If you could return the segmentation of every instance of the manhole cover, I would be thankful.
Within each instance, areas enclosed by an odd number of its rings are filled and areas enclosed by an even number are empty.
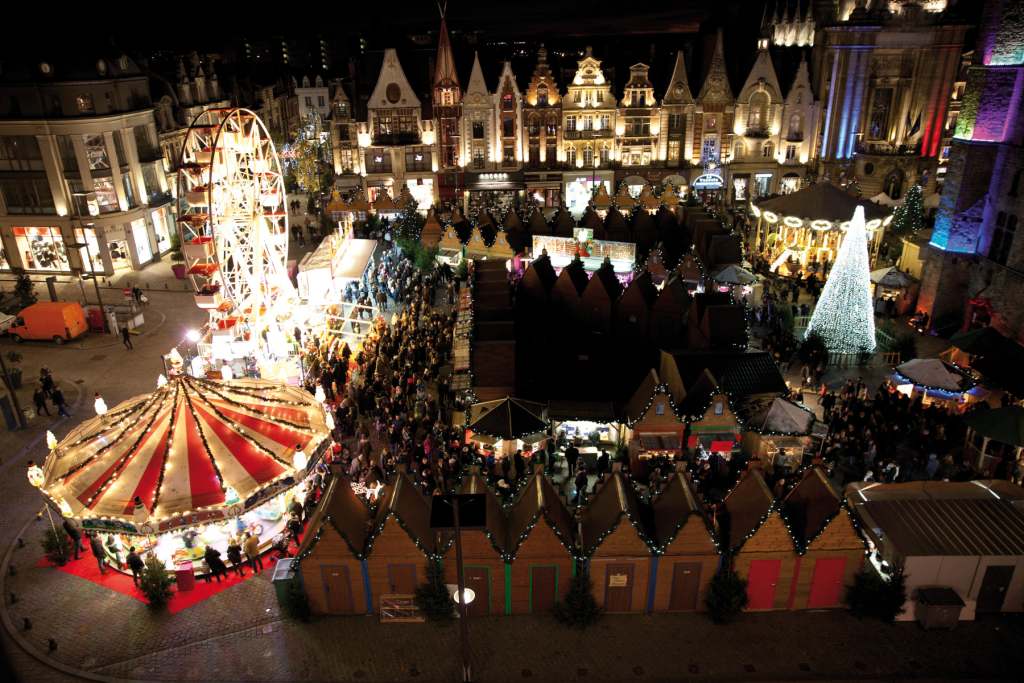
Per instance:
[[[101,361],[106,359],[107,355],[102,354],[98,354],[90,358],[91,361]]]
[[[83,379],[77,379],[73,382],[77,385],[84,384],[85,380]]]

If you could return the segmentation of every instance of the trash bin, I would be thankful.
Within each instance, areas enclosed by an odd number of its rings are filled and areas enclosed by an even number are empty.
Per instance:
[[[927,630],[938,628],[943,629],[953,629],[958,623],[961,611],[965,604],[954,589],[946,587],[933,587],[918,589],[916,608],[916,617],[919,623]]]
[[[295,562],[295,558],[285,558],[278,560],[272,574],[272,579],[279,607],[285,611],[288,598],[288,593],[293,582],[301,580],[296,575],[296,569],[292,567]]]
[[[175,574],[177,586],[179,592],[190,591],[194,589],[195,585],[195,577],[192,562],[183,562],[175,565]]]

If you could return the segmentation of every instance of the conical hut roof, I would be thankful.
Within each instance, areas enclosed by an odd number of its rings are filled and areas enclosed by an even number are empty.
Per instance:
[[[370,205],[366,198],[364,193],[360,190],[356,195],[348,204],[348,210],[355,212],[365,212],[369,211]]]
[[[341,198],[337,190],[332,192],[331,198],[326,207],[326,213],[327,213],[333,216],[340,214],[349,210],[348,206]]]
[[[658,241],[657,229],[653,217],[647,211],[639,211],[634,214],[632,224],[632,231],[634,239],[642,251],[650,250]]]
[[[573,235],[573,231],[577,224],[569,212],[566,207],[562,206],[555,217],[553,224],[553,231],[556,236],[569,237]]]
[[[528,223],[530,233],[534,235],[550,235],[551,231],[543,215],[543,213],[539,207],[535,207],[534,210],[530,216]]]
[[[607,240],[628,242],[631,238],[630,231],[622,214],[617,209],[613,208],[609,210],[605,223],[605,228],[606,236]]]
[[[509,209],[502,222],[502,226],[506,231],[510,231],[522,228],[522,222],[514,209]]]
[[[396,204],[403,209],[411,205],[416,205],[416,201],[407,185],[402,185],[402,188],[397,200],[396,199]]]
[[[612,203],[612,199],[608,192],[604,183],[602,183],[598,186],[598,190],[592,200],[592,204],[594,208],[603,210],[609,208]]]
[[[595,236],[598,231],[604,232],[604,225],[602,219],[597,213],[594,208],[588,206],[585,210],[581,222],[581,226],[595,231]]]
[[[395,202],[386,190],[381,190],[372,204],[375,211],[379,213],[398,213],[398,208]]]
[[[149,395],[137,396],[78,426],[46,458],[44,490],[54,501],[64,501],[75,517],[102,517],[132,521],[134,498],[139,497],[154,520],[210,509],[244,509],[245,502],[273,492],[275,483],[297,474],[292,462],[297,444],[310,459],[330,438],[322,406],[305,390],[262,380],[243,379],[221,382],[179,376]]]
[[[679,205],[680,202],[679,197],[674,187],[671,183],[666,183],[660,198],[662,205],[672,208]]]
[[[641,191],[637,201],[642,208],[651,211],[658,209],[660,205],[660,201],[654,195],[650,185],[645,185]]]
[[[615,204],[620,210],[627,211],[632,210],[636,205],[636,200],[629,194],[627,186],[623,182],[615,196]]]
[[[431,248],[437,245],[440,241],[442,233],[442,228],[432,208],[428,210],[424,226],[421,232],[421,243],[426,247]]]

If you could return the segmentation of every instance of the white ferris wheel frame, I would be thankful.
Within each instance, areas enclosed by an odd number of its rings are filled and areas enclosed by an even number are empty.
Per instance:
[[[179,236],[183,246],[198,238],[210,238],[213,245],[208,261],[216,264],[216,270],[206,274],[189,271],[189,276],[196,291],[206,284],[219,283],[225,300],[233,304],[230,311],[211,310],[211,316],[238,317],[251,324],[257,323],[273,310],[276,300],[290,298],[292,288],[287,272],[289,226],[283,175],[275,146],[264,124],[253,111],[240,108],[207,109],[194,119],[183,142],[178,177],[179,201]],[[203,191],[206,201],[189,201]]]

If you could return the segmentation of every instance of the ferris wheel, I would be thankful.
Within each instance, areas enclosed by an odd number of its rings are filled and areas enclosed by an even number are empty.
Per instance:
[[[210,311],[212,329],[240,336],[260,331],[261,321],[273,319],[277,305],[292,298],[294,293],[287,273],[288,223],[283,176],[275,147],[262,121],[251,110],[236,108],[210,108],[197,116],[185,135],[178,175],[179,229],[186,269],[195,289],[197,306]]]

